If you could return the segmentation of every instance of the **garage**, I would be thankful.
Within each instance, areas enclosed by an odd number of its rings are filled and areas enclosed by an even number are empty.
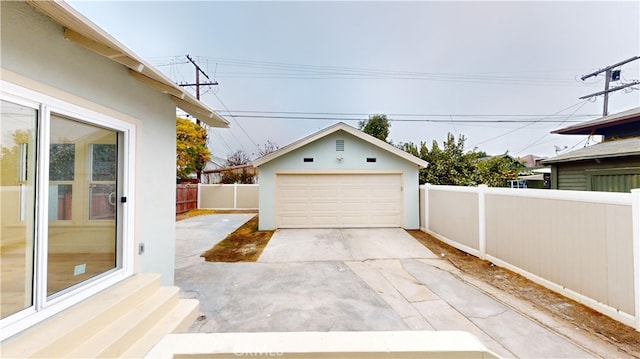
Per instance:
[[[402,227],[402,174],[371,174],[290,174],[278,175],[276,179],[276,223],[278,228],[345,228],[368,227]]]
[[[419,193],[418,170],[427,166],[427,162],[344,123],[337,123],[255,160],[252,164],[259,169],[259,230],[271,230],[281,228],[348,228],[387,227],[411,229],[419,229]]]

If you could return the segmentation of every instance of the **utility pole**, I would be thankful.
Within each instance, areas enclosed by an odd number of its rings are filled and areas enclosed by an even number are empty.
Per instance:
[[[218,85],[218,81],[211,81],[209,77],[189,55],[186,55],[187,59],[194,65],[196,72],[196,82],[194,83],[179,84],[179,86],[184,87],[191,86],[195,86],[196,90],[196,98],[200,101],[200,87],[203,86]],[[209,82],[200,83],[200,73],[205,76]],[[196,123],[200,126],[200,120],[196,118]]]
[[[605,86],[604,91],[602,91],[584,96],[583,96],[578,99],[583,99],[604,94],[603,116],[608,116],[608,105],[609,93],[616,91],[635,85],[640,84],[640,81],[636,80],[626,84],[612,88],[609,88],[611,80],[615,81],[619,80],[619,70],[615,71],[611,70],[615,68],[623,65],[630,62],[640,59],[640,56],[635,56],[628,59],[617,63],[583,76],[580,79],[584,81],[588,78],[596,76],[601,73],[605,71]],[[614,74],[617,75],[613,78],[612,78]]]
[[[218,81],[211,81],[209,77],[190,56],[186,55],[187,59],[195,66],[196,74],[195,83],[178,84],[182,87],[195,86],[196,90],[196,98],[200,101],[200,87],[203,86],[218,85]],[[209,82],[200,83],[200,73],[205,76]],[[196,172],[198,183],[202,182],[201,181],[201,174],[202,174],[201,170],[197,170],[197,174]],[[201,121],[197,118],[196,119],[197,125],[201,125]]]

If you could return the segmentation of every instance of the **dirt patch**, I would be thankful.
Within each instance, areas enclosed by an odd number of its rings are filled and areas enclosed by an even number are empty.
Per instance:
[[[201,215],[214,214],[238,213],[257,213],[257,210],[216,210],[198,209],[194,209],[196,210],[191,210],[187,212],[176,215],[176,221],[178,221],[197,216]]]
[[[632,327],[627,326],[566,297],[545,288],[512,271],[493,265],[490,261],[483,260],[452,247],[421,231],[407,231],[416,239],[434,253],[440,256],[468,275],[472,276],[516,297],[527,301],[537,308],[571,324],[584,331],[616,346],[621,350],[634,357],[640,358],[640,332],[635,331]]]
[[[259,257],[273,235],[274,231],[258,231],[258,216],[255,216],[212,248],[201,255],[207,262],[255,262]]]

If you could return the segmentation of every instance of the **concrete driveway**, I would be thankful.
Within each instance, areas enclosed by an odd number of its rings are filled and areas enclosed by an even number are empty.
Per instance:
[[[458,270],[428,250],[402,229],[316,229],[312,230],[277,230],[257,263],[219,263],[199,262],[176,269],[175,281],[186,297],[199,299],[204,318],[190,327],[193,332],[357,331],[424,330],[462,330],[475,334],[490,350],[503,357],[540,358],[588,358],[610,354],[619,357],[621,353],[611,353],[573,332],[573,328],[557,322],[523,303],[501,298],[502,294],[470,284]],[[215,217],[232,215],[198,216],[198,232],[210,227],[212,238],[216,237],[214,225],[208,226],[205,221],[220,221]],[[177,223],[178,227],[189,227],[190,218]]]
[[[361,261],[371,259],[409,258],[438,258],[405,231],[398,228],[378,228],[376,229],[281,229],[276,231],[260,257],[259,262],[271,263],[282,262],[321,261]]]

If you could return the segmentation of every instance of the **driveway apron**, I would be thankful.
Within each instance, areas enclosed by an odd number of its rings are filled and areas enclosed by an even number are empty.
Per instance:
[[[219,263],[197,262],[177,269],[175,281],[182,288],[183,296],[199,299],[203,318],[189,329],[194,332],[344,331],[429,330],[462,330],[474,334],[492,351],[505,358],[594,358],[587,348],[582,347],[463,281],[456,275],[457,269],[428,250],[403,229],[379,229],[289,229],[276,231],[257,263]]]

